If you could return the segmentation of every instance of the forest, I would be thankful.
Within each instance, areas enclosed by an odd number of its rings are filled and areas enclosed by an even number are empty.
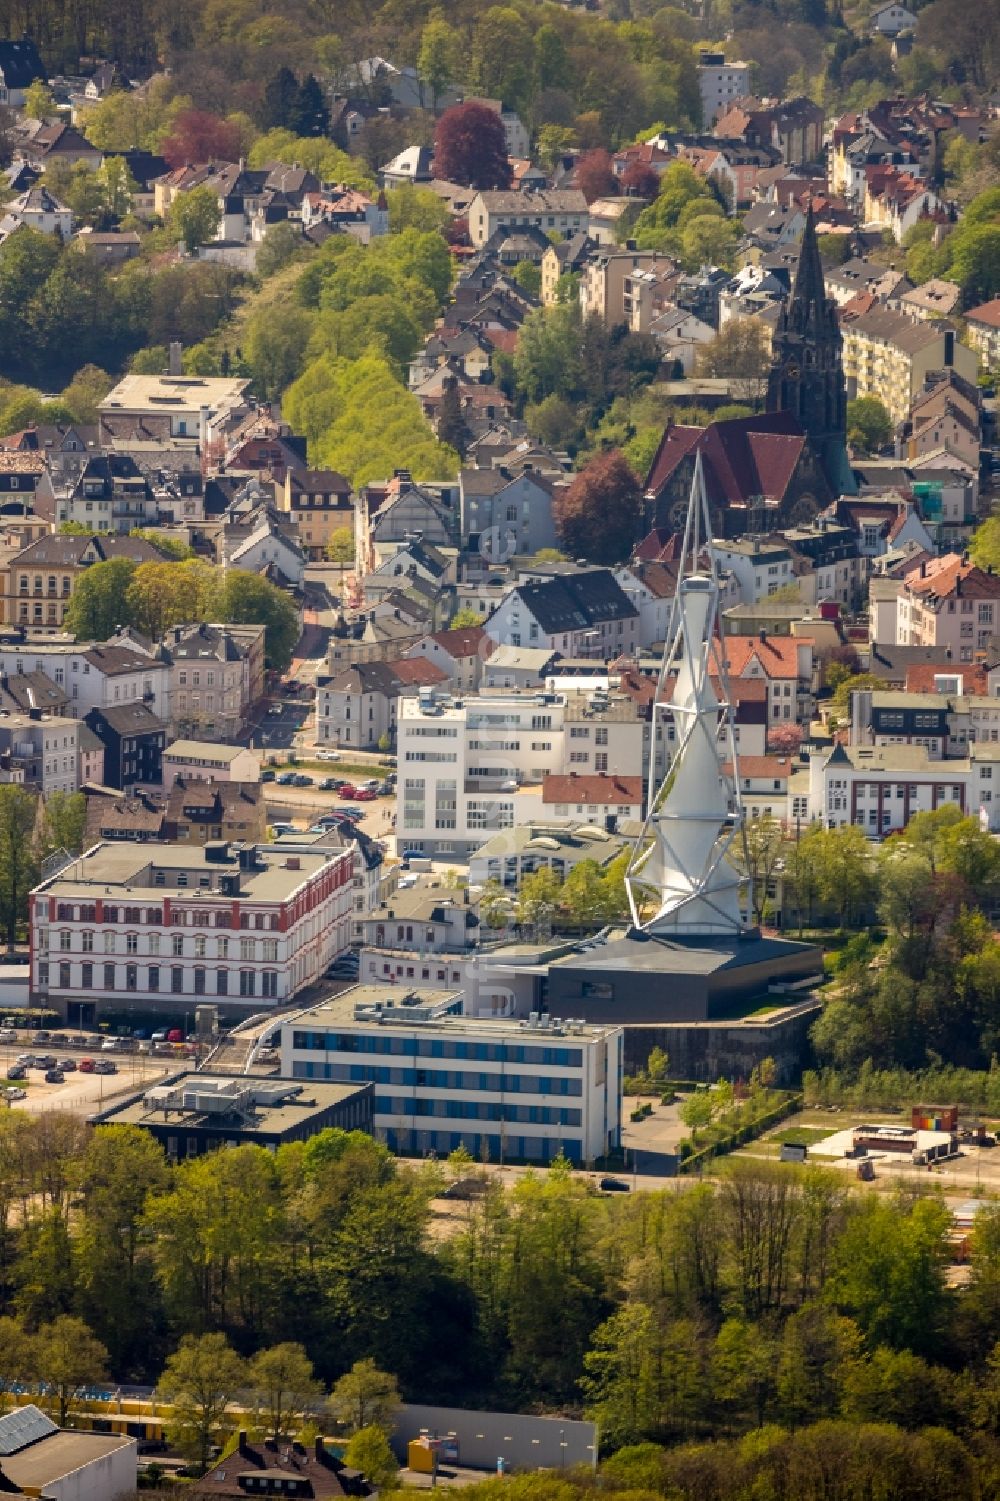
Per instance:
[[[518,1410],[584,1412],[598,1422],[613,1484],[673,1496],[694,1494],[695,1476],[713,1477],[709,1496],[794,1495],[793,1489],[752,1489],[751,1475],[783,1484],[825,1444],[837,1455],[871,1422],[874,1469],[911,1457],[919,1474],[966,1476],[955,1495],[972,1495],[971,1474],[995,1475],[1000,1400],[1000,1206],[984,1204],[972,1231],[968,1281],[960,1293],[951,1287],[951,1213],[933,1190],[861,1191],[836,1171],[749,1160],[729,1163],[715,1181],[621,1197],[598,1195],[563,1162],[506,1188],[493,1177],[446,1236],[432,1233],[434,1200],[450,1177],[477,1171],[471,1161],[403,1163],[365,1135],[329,1131],[272,1153],[247,1145],[170,1166],[141,1127],[90,1127],[57,1112],[29,1118],[13,1109],[0,1118],[0,1327],[5,1350],[27,1351],[41,1381],[60,1369],[50,1348],[65,1320],[79,1320],[76,1383],[88,1361],[113,1380],[172,1380],[178,1349],[214,1337],[217,1358],[251,1360],[278,1344],[298,1344],[324,1389],[365,1359],[396,1379],[403,1397]],[[910,1495],[884,1488],[799,1494]]]

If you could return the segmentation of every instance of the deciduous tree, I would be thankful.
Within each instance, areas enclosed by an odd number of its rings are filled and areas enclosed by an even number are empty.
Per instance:
[[[439,120],[435,136],[434,172],[439,179],[450,180],[482,190],[508,187],[511,176],[503,125],[498,114],[484,105],[469,101],[446,110]]]
[[[385,1433],[391,1431],[400,1402],[400,1397],[396,1377],[379,1369],[372,1359],[360,1359],[335,1384],[329,1397],[328,1408],[335,1420],[352,1434],[373,1428]]]
[[[235,1419],[226,1411],[244,1386],[247,1372],[244,1362],[221,1333],[209,1333],[201,1336],[185,1335],[176,1351],[169,1358],[157,1384],[158,1395],[173,1406],[173,1420],[170,1426],[171,1437],[185,1453],[196,1459],[202,1468],[206,1466],[213,1446],[233,1430]]]
[[[555,508],[556,520],[562,542],[570,554],[605,563],[618,562],[627,557],[638,538],[641,518],[641,483],[619,450],[611,450],[590,460],[558,498]]]
[[[250,1363],[248,1378],[250,1392],[265,1419],[269,1436],[276,1441],[293,1436],[308,1410],[317,1401],[322,1389],[315,1377],[312,1363],[301,1344],[293,1342],[284,1342],[259,1352]]]

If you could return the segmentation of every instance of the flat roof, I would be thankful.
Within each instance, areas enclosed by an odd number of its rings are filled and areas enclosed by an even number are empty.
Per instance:
[[[94,1124],[170,1125],[238,1130],[244,1134],[283,1134],[336,1105],[351,1098],[367,1087],[364,1082],[338,1083],[270,1076],[213,1074],[194,1071],[186,1071],[169,1077],[159,1085],[135,1095],[91,1118]],[[255,1091],[257,1098],[249,1110],[241,1111],[234,1127],[234,1112],[165,1107],[152,1101],[150,1096],[162,1090],[199,1092],[207,1094],[228,1088],[233,1094],[240,1089]],[[283,1089],[290,1092],[286,1098],[277,1098]],[[268,1093],[274,1096],[272,1104],[264,1098]]]
[[[52,896],[93,899],[102,895],[121,899],[141,893],[153,898],[167,896],[181,899],[220,898],[219,877],[240,874],[240,897],[275,902],[285,899],[342,852],[329,849],[313,852],[300,848],[296,853],[270,845],[256,845],[259,867],[252,870],[241,869],[236,851],[241,847],[230,845],[230,858],[222,862],[208,858],[213,846],[143,843],[136,841],[102,841],[69,864],[53,878],[34,887],[36,893]],[[214,884],[210,887],[178,883],[176,876],[180,873],[211,876]],[[153,870],[164,871],[164,884],[154,884]],[[292,867],[289,858],[298,862]]]
[[[148,413],[198,410],[203,406],[213,409],[240,403],[250,381],[242,378],[154,375],[128,373],[97,406],[101,413],[113,414],[117,411],[142,410]]]
[[[546,1028],[529,1029],[520,1019],[445,1015],[425,1019],[406,1012],[416,1009],[423,1013],[429,1008],[458,999],[462,994],[461,990],[428,989],[399,985],[360,984],[327,999],[289,1023],[297,1027],[358,1025],[374,1027],[385,1024],[404,1029],[445,1031],[458,1035],[514,1042],[527,1035],[532,1037],[579,1036],[593,1040],[610,1035],[617,1029],[609,1024],[590,1023],[570,1034],[554,1025]],[[378,1002],[382,1007],[380,1023],[356,1017],[358,1007],[374,1007]]]
[[[225,764],[231,763],[236,757],[246,751],[246,747],[222,743],[202,742],[190,740],[178,740],[164,748],[163,757],[181,757],[209,761],[214,761]]]
[[[94,1461],[130,1445],[134,1447],[136,1440],[120,1435],[60,1430],[14,1454],[2,1457],[3,1473],[19,1488],[32,1488],[38,1494],[55,1481]]]

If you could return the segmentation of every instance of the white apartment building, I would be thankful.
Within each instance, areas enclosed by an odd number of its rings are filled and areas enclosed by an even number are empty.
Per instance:
[[[0,672],[10,676],[41,671],[68,695],[67,715],[83,719],[92,708],[105,709],[137,702],[145,703],[153,714],[165,721],[169,718],[169,668],[165,662],[147,657],[129,648],[111,643],[97,644],[50,641],[0,641]]]
[[[954,804],[966,815],[979,816],[992,833],[1000,830],[1000,743],[970,744],[967,759],[937,760],[925,745],[837,746],[832,753],[812,756],[809,766],[808,814],[829,829],[850,822],[862,827],[870,839],[881,839],[905,826],[915,813]]]
[[[179,777],[209,781],[258,783],[260,779],[260,754],[241,746],[179,739],[164,748],[162,762],[162,781],[165,790],[169,790]]]
[[[423,689],[417,699],[403,698],[398,701],[397,736],[397,840],[400,848],[466,860],[490,834],[524,820],[538,805],[538,788],[545,776],[562,768],[564,741],[564,698],[556,693],[499,693],[477,699],[457,700]]]
[[[921,563],[918,568],[905,576],[897,600],[896,645],[917,645],[937,647],[955,663],[971,663],[985,654],[1000,622],[1000,576],[969,562],[967,558],[953,553]]]
[[[281,1072],[290,1078],[374,1083],[374,1129],[394,1152],[445,1155],[463,1145],[475,1156],[497,1161],[549,1161],[562,1153],[575,1163],[589,1163],[620,1145],[623,1029],[572,1022],[555,1023],[537,1013],[523,1021],[464,1016],[461,991],[359,985],[284,1023],[281,1034]]]
[[[761,538],[748,538],[731,540],[713,539],[712,548],[721,566],[732,575],[738,587],[738,603],[753,604],[774,594],[780,589],[796,583],[791,549],[783,543]]]
[[[726,62],[725,53],[704,50],[700,53],[698,75],[702,106],[702,125],[706,129],[739,98],[751,94],[750,76],[751,63],[739,61]]]
[[[88,729],[78,720],[34,711],[26,715],[0,711],[0,783],[19,784],[46,796],[56,792],[74,793],[80,785],[80,738]]]
[[[498,645],[546,647],[565,656],[596,658],[605,662],[617,656],[634,654],[639,648],[640,613],[608,569],[594,569],[581,572],[569,572],[521,584],[509,593],[484,625],[487,633]]]
[[[274,846],[233,846],[218,841],[204,846],[101,842],[36,887],[29,896],[30,990],[35,1002],[55,1008],[71,1023],[90,1027],[104,1011],[143,1009],[178,1016],[205,1001],[245,1014],[289,1002],[300,990],[320,979],[331,962],[348,944],[351,917],[353,852],[349,849],[289,852]]]

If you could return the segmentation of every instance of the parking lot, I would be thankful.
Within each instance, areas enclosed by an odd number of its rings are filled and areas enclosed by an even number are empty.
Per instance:
[[[67,1032],[43,1032],[17,1029],[16,1040],[0,1043],[0,1091],[6,1087],[25,1091],[25,1098],[3,1096],[10,1105],[33,1114],[50,1108],[75,1110],[87,1115],[105,1099],[158,1081],[167,1073],[197,1054],[191,1044],[143,1044],[148,1051],[140,1052],[134,1039],[115,1039],[116,1051],[105,1051],[103,1036]],[[28,1065],[24,1077],[9,1080],[10,1071],[18,1072],[18,1061],[28,1055],[53,1061],[45,1066]],[[50,1069],[64,1073],[62,1082],[45,1078]]]

